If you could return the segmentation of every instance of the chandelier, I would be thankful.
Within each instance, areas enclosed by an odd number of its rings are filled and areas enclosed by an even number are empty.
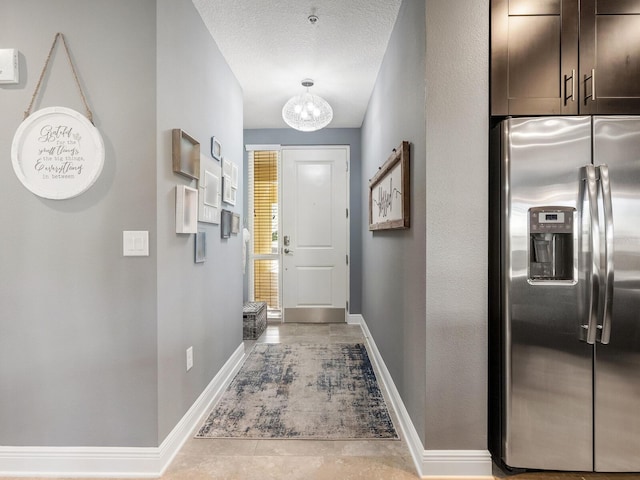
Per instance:
[[[333,110],[326,100],[316,95],[309,93],[309,88],[315,84],[312,79],[304,79],[301,86],[306,87],[306,92],[295,96],[287,101],[282,110],[282,116],[285,122],[291,127],[300,131],[309,132],[318,130],[323,128],[329,124],[333,117]]]

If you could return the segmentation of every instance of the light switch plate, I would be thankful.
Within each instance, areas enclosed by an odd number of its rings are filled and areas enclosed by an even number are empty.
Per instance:
[[[149,238],[148,231],[123,231],[123,256],[149,256]]]
[[[18,51],[15,49],[0,49],[0,84],[19,84],[19,72]]]

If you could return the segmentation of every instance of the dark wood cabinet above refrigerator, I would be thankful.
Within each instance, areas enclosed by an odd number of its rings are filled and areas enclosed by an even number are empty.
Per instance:
[[[635,114],[640,114],[640,0],[491,0],[491,113],[495,116],[516,115]]]

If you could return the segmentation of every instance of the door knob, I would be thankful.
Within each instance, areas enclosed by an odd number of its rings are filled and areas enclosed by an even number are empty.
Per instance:
[[[292,254],[293,252],[293,251],[287,248],[285,248],[284,251],[285,254]]]

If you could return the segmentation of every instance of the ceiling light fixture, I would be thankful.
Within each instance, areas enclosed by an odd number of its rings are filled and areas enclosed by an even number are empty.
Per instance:
[[[316,95],[309,93],[309,88],[315,84],[312,79],[304,79],[301,86],[306,87],[306,92],[295,96],[288,100],[282,110],[282,116],[285,122],[291,127],[300,131],[309,132],[322,129],[330,123],[333,117],[333,110],[326,100]]]

